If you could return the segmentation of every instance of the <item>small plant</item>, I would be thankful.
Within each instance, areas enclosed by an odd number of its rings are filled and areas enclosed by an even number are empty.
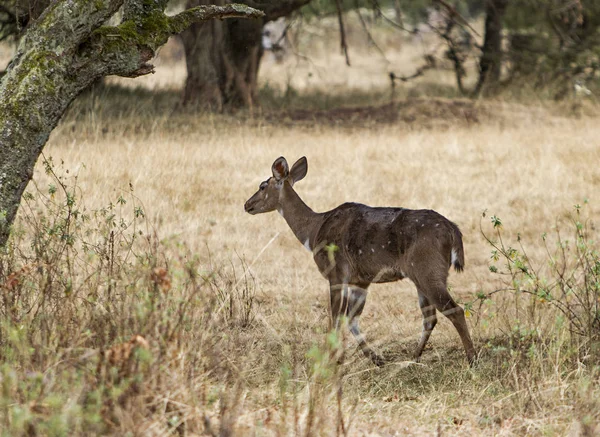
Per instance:
[[[540,236],[546,253],[545,263],[540,267],[534,266],[525,249],[521,235],[517,233],[515,245],[510,244],[504,239],[501,219],[492,215],[493,234],[490,235],[481,230],[483,236],[492,248],[491,255],[492,263],[489,268],[491,272],[502,277],[505,287],[489,293],[478,293],[477,298],[481,303],[498,291],[511,291],[517,296],[524,294],[530,296],[528,308],[529,314],[534,320],[536,311],[541,306],[546,305],[558,310],[559,314],[556,323],[564,321],[571,334],[584,340],[584,355],[600,340],[600,250],[593,223],[586,215],[585,208],[587,201],[582,205],[577,204],[565,223],[558,222],[552,239],[546,232]],[[525,308],[517,308],[517,314],[522,314]],[[521,325],[516,331],[524,332]]]

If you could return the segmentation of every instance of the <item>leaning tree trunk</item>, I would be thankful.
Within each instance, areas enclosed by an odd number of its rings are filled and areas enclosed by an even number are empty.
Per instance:
[[[502,22],[509,0],[486,0],[485,34],[480,61],[480,69],[478,81],[473,94],[478,95],[485,89],[489,91],[494,90],[499,84],[501,75],[502,59],[502,34],[503,26]]]
[[[209,6],[190,9],[171,17],[163,13],[169,0],[119,0],[87,1],[55,0],[30,27],[21,38],[16,56],[0,81],[0,248],[5,246],[24,190],[32,175],[35,164],[50,134],[73,99],[97,79],[109,75],[133,77],[153,72],[153,66],[148,62],[171,35],[179,33],[195,22],[216,18],[239,17],[261,17],[263,13],[243,5]],[[109,26],[104,24],[123,6],[123,20],[119,26]]]
[[[226,22],[212,21],[193,25],[181,35],[185,51],[188,76],[186,82],[182,101],[184,106],[196,108],[220,111],[226,106],[252,108],[256,102],[258,72],[263,52],[262,43],[262,28],[265,23],[287,15],[309,2],[311,0],[264,0],[260,1],[242,0],[243,3],[263,11],[265,15],[262,20],[230,20]],[[187,0],[187,8],[207,3],[211,0]],[[223,5],[227,0],[217,0]]]

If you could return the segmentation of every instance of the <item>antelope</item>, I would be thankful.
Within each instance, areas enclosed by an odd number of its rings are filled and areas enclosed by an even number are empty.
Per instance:
[[[321,274],[330,282],[330,319],[335,330],[339,328],[341,317],[346,316],[350,331],[356,339],[364,355],[379,367],[384,364],[383,358],[370,348],[359,328],[358,320],[365,306],[368,288],[373,283],[392,282],[408,278],[416,285],[423,321],[422,332],[414,357],[418,361],[437,322],[436,311],[440,312],[452,322],[462,341],[469,363],[473,365],[476,355],[462,308],[453,299],[447,290],[447,279],[451,265],[458,273],[464,269],[464,253],[461,233],[457,225],[433,210],[414,210],[397,207],[372,207],[357,203],[345,203],[327,212],[317,213],[307,206],[292,187],[306,176],[308,168],[306,157],[302,157],[289,169],[285,157],[280,157],[272,164],[272,177],[261,183],[258,190],[245,204],[245,211],[253,215],[277,210],[283,217],[299,241],[310,251]]]

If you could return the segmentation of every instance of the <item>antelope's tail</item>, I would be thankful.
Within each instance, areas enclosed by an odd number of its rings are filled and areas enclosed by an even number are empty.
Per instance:
[[[462,234],[458,226],[453,223],[452,247],[451,252],[451,263],[454,267],[455,271],[462,272],[465,264],[463,243],[462,240]]]

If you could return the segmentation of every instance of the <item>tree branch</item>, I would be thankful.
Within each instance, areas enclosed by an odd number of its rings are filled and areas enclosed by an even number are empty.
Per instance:
[[[399,80],[403,82],[407,82],[418,77],[422,76],[426,71],[435,67],[435,64],[428,59],[427,58],[427,63],[418,68],[412,75],[408,76],[397,76],[394,72],[390,72],[389,75],[391,81]]]
[[[418,34],[418,28],[416,27],[412,30],[405,27],[402,23],[398,23],[392,19],[388,18],[382,10],[377,0],[371,0],[372,8],[377,11],[382,18],[387,22],[394,27],[398,29],[409,33],[410,34]]]
[[[480,36],[478,33],[469,23],[457,10],[456,8],[448,3],[444,0],[433,0],[438,3],[446,9],[451,19],[462,27],[466,27],[472,31],[476,36]]]
[[[78,75],[98,74],[98,66],[102,65],[102,75],[116,75],[126,77],[136,77],[154,72],[154,67],[147,62],[153,57],[156,50],[165,43],[170,36],[180,33],[194,23],[213,19],[236,18],[255,18],[264,16],[264,12],[239,4],[229,4],[224,6],[209,5],[192,8],[171,17],[167,16],[161,12],[155,12],[139,22],[126,21],[117,26],[102,26],[95,31],[84,49],[79,53],[74,63],[74,71]]]
[[[368,28],[366,23],[360,11],[360,6],[358,0],[355,0],[354,4],[356,5],[354,9],[365,32],[369,41],[381,55],[385,61],[389,64],[390,63],[386,56],[384,52],[379,46],[376,42]]]
[[[311,0],[244,0],[244,4],[256,9],[262,10],[265,14],[265,22],[275,20],[281,17],[289,15],[292,12],[307,4],[309,4]]]
[[[62,1],[54,2],[47,7],[42,14],[25,34],[21,40],[20,47],[37,47],[42,46],[47,50],[51,50],[57,55],[74,50],[88,37],[93,30],[99,27],[118,11],[124,0],[109,0],[101,3],[98,8],[98,2],[86,1]],[[69,22],[69,26],[64,25]]]
[[[171,35],[180,33],[192,24],[196,22],[205,21],[217,18],[219,19],[230,18],[260,18],[266,16],[265,12],[246,5],[238,4],[229,4],[224,6],[214,6],[210,5],[197,7],[189,9],[174,16],[169,18],[170,28]]]
[[[463,84],[463,78],[466,74],[466,71],[464,67],[464,56],[459,47],[459,45],[452,36],[452,31],[456,23],[454,16],[448,16],[443,31],[434,26],[430,23],[427,24],[429,28],[447,43],[448,50],[446,53],[448,59],[452,61],[455,73],[458,88],[461,94],[465,95],[468,93]]]
[[[335,1],[337,13],[340,32],[340,44],[342,53],[345,55],[346,65],[351,66],[348,52],[348,48],[346,40],[345,29],[344,25],[342,5],[341,0],[337,0]]]
[[[141,23],[146,18],[157,12],[163,13],[167,6],[169,0],[125,0],[123,6],[123,21],[127,21],[131,20],[137,23]]]

